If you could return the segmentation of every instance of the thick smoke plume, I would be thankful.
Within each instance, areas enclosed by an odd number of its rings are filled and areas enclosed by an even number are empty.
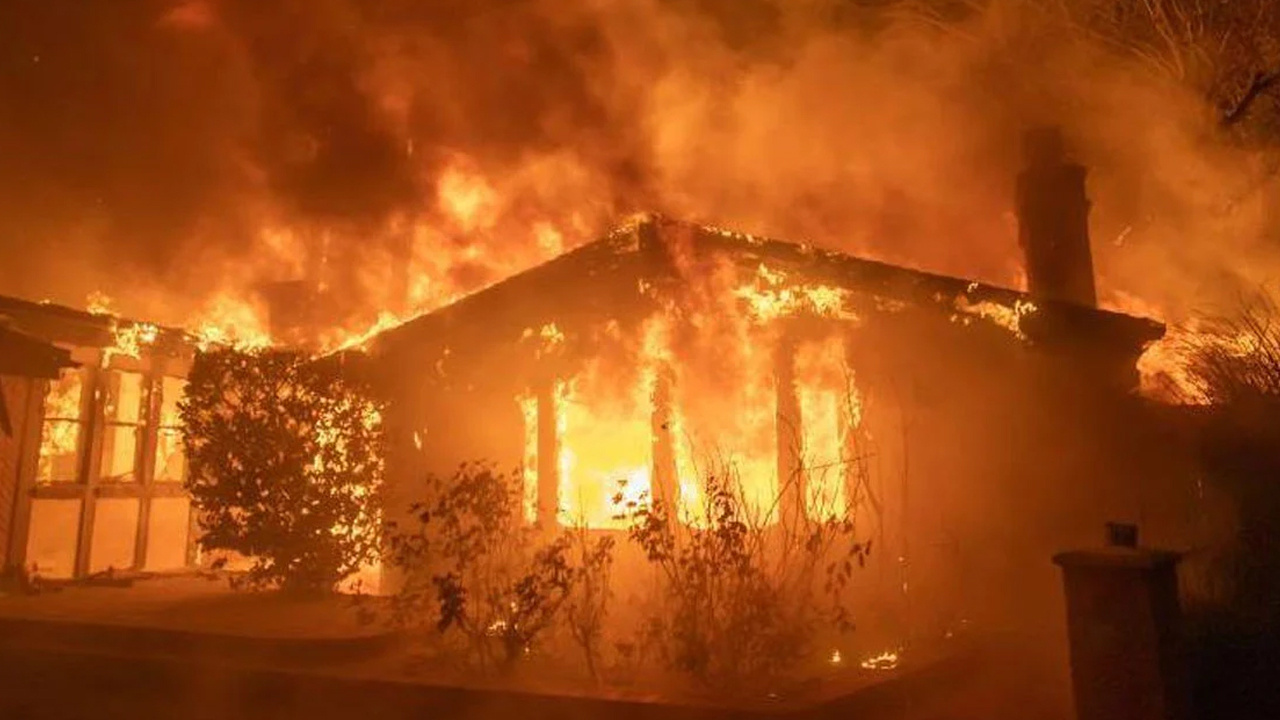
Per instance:
[[[355,327],[379,314],[425,310],[592,239],[628,212],[652,210],[1007,285],[1021,283],[1011,191],[1023,128],[1048,122],[1064,125],[1080,160],[1092,167],[1095,254],[1104,302],[1133,311],[1178,315],[1270,276],[1276,265],[1276,217],[1265,209],[1278,192],[1265,135],[1224,128],[1222,102],[1248,93],[1226,70],[1251,78],[1251,63],[1275,60],[1276,48],[1263,42],[1231,69],[1209,53],[1217,25],[1194,25],[1155,12],[1178,4],[1153,0],[1144,19],[1103,0],[936,2],[806,0],[496,0],[478,1],[239,0],[9,0],[0,6],[0,292],[79,305],[90,291],[106,292],[124,313],[180,325],[221,302],[253,298],[265,282],[306,279],[326,290],[325,322]],[[1252,120],[1277,110],[1269,89],[1246,108]],[[1280,27],[1280,11],[1240,2],[1259,9],[1250,27]]]

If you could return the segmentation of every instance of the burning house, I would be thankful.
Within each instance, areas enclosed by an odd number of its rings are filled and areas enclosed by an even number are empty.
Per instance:
[[[0,427],[0,544],[5,564],[50,579],[80,578],[108,571],[179,569],[193,559],[190,503],[182,488],[184,464],[177,408],[195,349],[184,333],[110,315],[0,297],[0,384],[4,422]]]
[[[1060,504],[1064,499],[1044,489],[1080,487],[1079,477],[1108,478],[1123,486],[1124,464],[1115,462],[1138,378],[1135,364],[1144,347],[1164,333],[1161,325],[1040,294],[1030,294],[646,215],[604,238],[373,338],[365,354],[348,356],[386,397],[390,512],[419,500],[421,479],[479,459],[522,471],[529,522],[619,529],[624,506],[663,497],[695,524],[701,481],[709,472],[732,477],[748,506],[767,524],[799,511],[814,519],[854,516],[893,558],[915,545],[912,563],[957,566],[953,541],[960,536],[975,548],[1013,522],[1043,523],[1051,515],[1090,533],[1105,503],[1079,496],[1088,513],[1035,513],[1027,498]],[[888,572],[884,582],[905,585],[905,578]],[[957,593],[942,580],[931,592]]]
[[[422,497],[426,477],[451,473],[461,462],[488,461],[521,476],[529,523],[623,530],[626,510],[661,498],[696,526],[707,476],[729,479],[757,521],[769,526],[802,515],[812,520],[851,519],[877,547],[882,586],[906,588],[909,563],[916,595],[964,596],[959,579],[1027,566],[999,559],[1023,551],[1037,565],[1061,544],[1090,537],[1104,518],[1133,516],[1137,477],[1153,472],[1137,453],[1143,408],[1134,400],[1139,355],[1165,331],[1158,323],[1095,308],[1083,168],[1065,162],[1056,133],[1030,135],[1028,167],[1018,180],[1018,203],[1031,292],[1022,292],[651,215],[639,216],[607,236],[392,329],[329,358],[355,369],[386,402],[388,489],[384,514],[392,519]],[[100,314],[6,299],[0,305],[9,338],[34,362],[6,370],[5,397],[10,438],[4,443],[7,562],[52,577],[81,577],[109,569],[182,567],[193,559],[190,503],[182,492],[183,467],[176,407],[195,350],[186,334]],[[287,300],[306,290],[282,286],[272,290]],[[1049,539],[1043,549],[1024,541],[1037,533]]]

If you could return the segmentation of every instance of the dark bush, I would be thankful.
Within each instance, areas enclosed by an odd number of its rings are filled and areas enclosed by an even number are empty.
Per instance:
[[[198,355],[190,374],[186,399],[180,404],[189,469],[186,485],[199,518],[201,548],[207,551],[230,551],[249,558],[252,564],[242,581],[253,587],[278,587],[286,591],[310,594],[331,591],[338,583],[379,557],[378,497],[383,477],[382,426],[379,408],[341,378],[296,353],[281,351],[245,352],[223,348]]]

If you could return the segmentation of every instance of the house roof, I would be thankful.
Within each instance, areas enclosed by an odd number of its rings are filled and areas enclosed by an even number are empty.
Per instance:
[[[0,321],[12,330],[52,343],[84,347],[110,347],[116,342],[116,332],[122,328],[147,324],[142,321],[104,313],[96,313],[47,302],[36,302],[9,296],[0,296]],[[155,325],[159,340],[167,342],[180,342],[185,335],[181,330]]]
[[[0,374],[51,379],[57,378],[60,369],[78,366],[70,357],[70,351],[0,324]]]
[[[42,340],[27,335],[0,324],[0,375],[5,375],[51,379],[57,378],[60,370],[78,365],[71,360],[69,351]],[[0,434],[11,436],[14,431],[5,399],[0,395]]]
[[[959,301],[971,306],[988,302],[1010,307],[1033,303],[1038,309],[1022,319],[1022,330],[1029,339],[1050,346],[1060,337],[1107,347],[1115,354],[1137,356],[1146,345],[1164,335],[1164,325],[1155,321],[1091,307],[1035,300],[1027,293],[965,279],[936,274],[800,244],[750,236],[653,215],[640,216],[602,238],[380,334],[369,344],[373,354],[394,355],[403,347],[417,348],[459,336],[518,337],[521,331],[553,317],[568,324],[615,313],[617,308],[635,300],[638,284],[679,280],[675,256],[724,257],[747,272],[763,266],[785,273],[790,280],[834,286],[858,294],[955,315]]]

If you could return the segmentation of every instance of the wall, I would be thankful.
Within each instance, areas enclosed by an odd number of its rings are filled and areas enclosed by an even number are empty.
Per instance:
[[[29,403],[29,394],[33,383],[30,379],[11,376],[0,376],[0,402],[4,402],[14,433],[10,436],[0,432],[0,565],[4,565],[13,541],[12,534],[19,479],[19,464],[21,441],[26,432],[27,424],[26,410]]]

